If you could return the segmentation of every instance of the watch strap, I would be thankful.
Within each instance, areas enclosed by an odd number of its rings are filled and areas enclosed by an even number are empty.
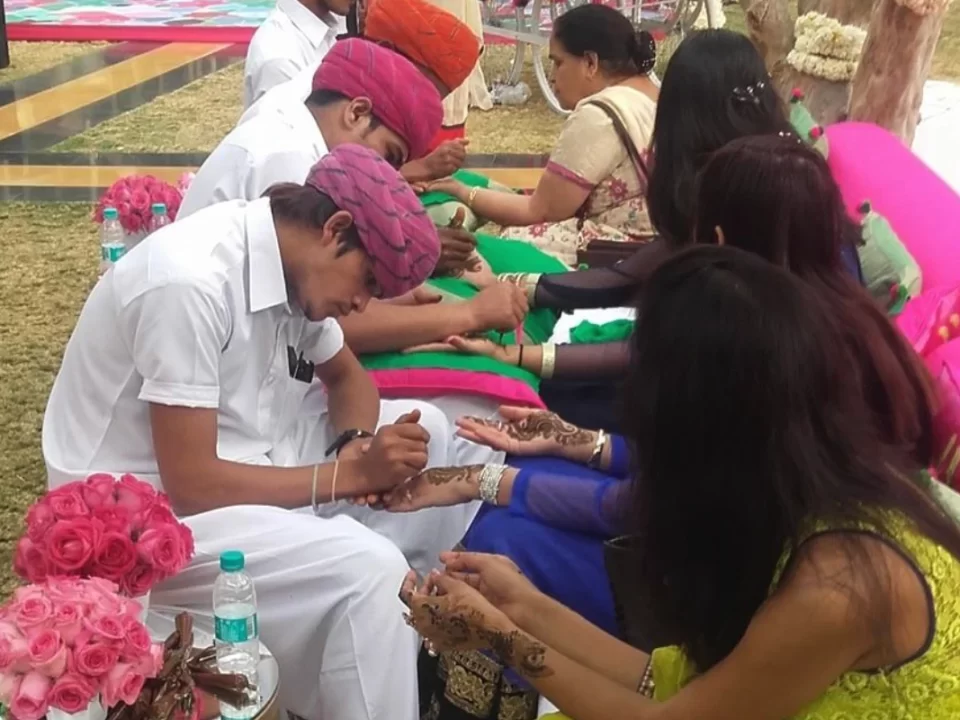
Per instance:
[[[338,454],[343,447],[356,439],[373,437],[373,433],[366,430],[358,429],[348,429],[340,434],[326,450],[324,455],[329,456],[334,454]]]

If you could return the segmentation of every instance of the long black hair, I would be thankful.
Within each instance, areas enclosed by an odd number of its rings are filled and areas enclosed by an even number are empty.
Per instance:
[[[856,242],[860,232],[846,212],[842,196],[822,155],[793,135],[766,135],[736,139],[713,154],[698,178],[694,232],[695,243],[710,244],[718,242],[717,227],[722,231],[725,244],[752,252],[811,283],[829,298],[838,317],[852,312],[872,324],[887,343],[889,352],[878,354],[865,347],[855,331],[859,324],[856,320],[840,323],[846,339],[857,358],[863,393],[880,422],[885,442],[897,444],[924,467],[935,464],[933,430],[926,408],[931,403],[932,383],[914,352],[871,297],[849,274],[841,258],[842,249]]]
[[[647,30],[637,30],[625,15],[613,8],[600,4],[589,4],[576,7],[558,16],[553,26],[553,36],[571,56],[583,57],[589,53],[596,55],[601,70],[611,76],[631,76],[639,74],[647,74],[653,70],[656,60],[656,45],[652,36]]]
[[[681,252],[657,269],[642,296],[643,307],[633,339],[634,356],[628,377],[628,435],[636,445],[638,468],[629,515],[637,540],[637,597],[669,640],[682,646],[702,673],[730,654],[768,594],[780,556],[798,549],[814,521],[841,528],[863,524],[887,533],[889,511],[903,514],[921,532],[960,558],[960,530],[908,476],[921,470],[909,456],[882,441],[873,412],[850,377],[859,371],[829,301],[810,284],[754,255],[728,247],[697,247]],[[860,322],[856,332],[870,352],[882,355],[891,352],[871,322]],[[861,536],[848,532],[838,535],[857,559],[864,556]],[[851,573],[873,573],[870,561],[851,563]],[[843,322],[858,320],[852,313]]]
[[[685,245],[690,241],[696,176],[713,152],[738,137],[792,131],[784,106],[777,94],[761,57],[748,38],[737,32],[716,29],[694,32],[683,40],[669,61],[660,90],[651,145],[653,161],[647,190],[648,214],[656,231],[673,245]]]

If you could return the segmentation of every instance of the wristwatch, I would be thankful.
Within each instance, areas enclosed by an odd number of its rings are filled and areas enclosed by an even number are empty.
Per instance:
[[[328,456],[339,453],[343,447],[357,439],[374,437],[372,432],[360,429],[348,429],[339,435],[333,443],[325,450],[325,455]]]

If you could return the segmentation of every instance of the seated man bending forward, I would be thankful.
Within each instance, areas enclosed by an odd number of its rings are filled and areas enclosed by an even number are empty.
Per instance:
[[[276,185],[263,200],[222,202],[150,236],[98,282],[83,308],[50,397],[43,424],[43,448],[51,488],[94,472],[133,473],[163,488],[196,537],[197,555],[184,573],[154,589],[153,604],[210,614],[219,554],[228,548],[244,551],[257,588],[262,639],[279,659],[283,706],[310,720],[412,720],[417,716],[416,637],[404,624],[396,592],[408,564],[393,542],[346,515],[320,518],[322,502],[384,492],[426,467],[460,464],[449,428],[437,409],[411,402],[380,406],[377,390],[344,343],[335,317],[362,310],[372,295],[397,296],[420,284],[431,273],[440,252],[436,232],[415,196],[398,174],[370,150],[345,144],[318,161],[303,184]],[[432,554],[459,541],[473,513],[421,518],[403,538]],[[326,408],[302,407],[314,374],[326,387]]]

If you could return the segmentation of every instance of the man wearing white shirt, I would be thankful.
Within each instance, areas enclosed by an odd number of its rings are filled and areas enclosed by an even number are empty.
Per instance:
[[[273,187],[268,198],[219,204],[149,236],[99,281],[84,306],[51,393],[43,423],[43,450],[51,488],[94,472],[133,473],[162,487],[194,534],[198,552],[185,572],[153,589],[153,604],[208,614],[219,554],[226,549],[242,549],[257,588],[261,637],[279,660],[282,706],[305,718],[411,720],[417,717],[416,667],[417,638],[404,624],[396,593],[408,564],[391,542],[348,517],[320,518],[323,503],[386,492],[426,466],[457,464],[456,452],[438,413],[409,402],[386,406],[381,421],[376,390],[344,343],[334,317],[362,309],[372,295],[397,296],[421,283],[439,256],[439,242],[421,205],[400,176],[367,148],[345,144],[316,164],[305,184]],[[326,385],[329,410],[325,424],[300,407],[314,374]]]
[[[244,107],[248,108],[270,89],[292,78],[300,71],[320,61],[336,41],[338,35],[346,30],[345,16],[350,8],[350,0],[277,0],[277,4],[254,34],[249,45],[244,68]]]

